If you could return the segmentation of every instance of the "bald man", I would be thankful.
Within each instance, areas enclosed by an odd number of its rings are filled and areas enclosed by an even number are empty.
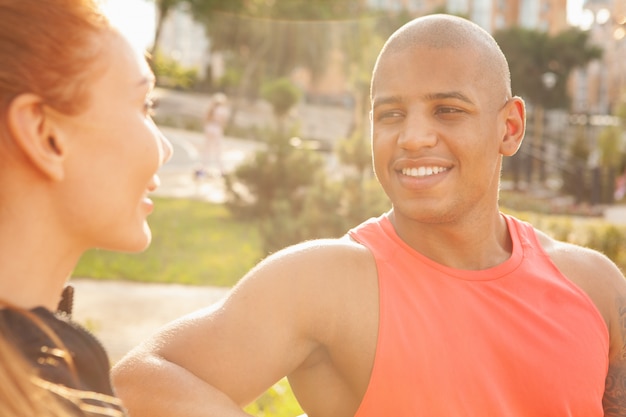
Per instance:
[[[507,61],[491,36],[470,21],[445,15],[432,15],[409,22],[390,37],[376,60],[371,87],[373,163],[377,177],[392,203],[392,210],[353,228],[342,239],[314,241],[290,247],[265,259],[242,280],[223,302],[174,322],[128,355],[114,370],[114,383],[133,417],[178,416],[246,416],[242,408],[284,376],[288,376],[295,395],[309,417],[460,416],[623,416],[626,412],[626,283],[618,268],[603,255],[581,247],[555,241],[533,227],[499,211],[498,192],[502,158],[516,154],[525,130],[525,108],[521,98],[512,96]]]

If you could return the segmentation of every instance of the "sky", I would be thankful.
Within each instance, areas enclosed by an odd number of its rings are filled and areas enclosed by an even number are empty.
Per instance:
[[[104,7],[111,20],[129,37],[133,44],[142,49],[148,48],[152,43],[154,34],[155,22],[155,15],[153,2],[149,0],[105,0]],[[573,24],[580,25],[583,23],[582,4],[584,0],[568,0],[568,20]]]
[[[104,0],[103,7],[109,18],[130,40],[135,46],[144,49],[150,47],[154,39],[155,19],[154,2],[147,0]]]

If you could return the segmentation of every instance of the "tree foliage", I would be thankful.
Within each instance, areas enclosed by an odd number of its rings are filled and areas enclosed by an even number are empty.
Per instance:
[[[250,73],[247,77],[252,78],[259,72],[263,72],[265,78],[277,78],[287,75],[296,66],[303,65],[311,69],[315,76],[323,72],[327,52],[332,41],[330,32],[323,27],[329,19],[342,19],[352,16],[359,2],[352,0],[317,1],[301,0],[277,1],[264,0],[182,0],[189,3],[195,19],[204,25],[213,43],[212,49],[228,53],[232,65],[239,65],[243,70]]]
[[[271,104],[275,115],[279,120],[286,116],[290,109],[296,105],[299,100],[302,93],[288,78],[280,78],[264,84],[261,92],[262,98]]]
[[[292,226],[304,207],[308,189],[323,169],[323,161],[320,155],[309,149],[294,146],[294,141],[290,140],[292,136],[278,130],[268,133],[266,149],[258,151],[250,161],[239,166],[232,175],[226,178],[228,197],[226,204],[230,211],[238,218],[257,220],[260,225],[265,253],[272,252],[288,244],[297,242],[300,236],[295,233],[296,228]]]
[[[171,10],[172,10],[180,4],[184,3],[188,0],[153,0],[156,6],[157,12],[157,20],[155,30],[154,42],[150,51],[151,55],[154,55],[158,49],[158,46],[163,25],[164,22]]]
[[[589,45],[589,33],[573,28],[561,32],[553,36],[546,32],[517,27],[513,27],[496,32],[494,36],[507,58],[511,73],[511,81],[514,94],[522,96],[530,102],[548,108],[566,108],[570,105],[567,90],[567,83],[570,73],[577,67],[582,67],[592,60],[600,58],[602,54],[600,47]],[[555,83],[551,88],[545,84],[544,76],[549,73],[554,74]]]

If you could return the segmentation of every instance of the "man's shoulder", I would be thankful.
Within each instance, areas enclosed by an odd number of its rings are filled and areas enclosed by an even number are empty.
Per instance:
[[[540,243],[543,249],[562,274],[584,291],[592,300],[607,322],[611,321],[611,317],[615,315],[615,302],[619,299],[624,301],[620,303],[626,304],[626,281],[622,273],[613,261],[604,254],[596,250],[575,244],[557,240],[539,231],[536,231]]]
[[[264,288],[287,288],[297,285],[302,288],[319,288],[319,284],[326,282],[345,283],[364,275],[375,276],[375,262],[369,251],[363,246],[347,238],[338,238],[336,239],[322,239],[306,241],[287,247],[269,255],[255,266],[241,281],[238,285],[250,286],[251,284],[260,290]]]
[[[594,249],[576,244],[555,239],[543,232],[536,229],[534,230],[543,249],[557,266],[569,266],[569,269],[576,269],[583,273],[592,273],[596,274],[604,269],[619,273],[619,271],[613,262],[604,254]]]
[[[368,250],[362,245],[346,236],[341,238],[333,239],[319,239],[302,242],[285,248],[267,257],[260,265],[266,264],[270,265],[279,264],[293,264],[298,267],[307,264],[344,267],[352,261],[361,261],[365,260],[371,256]]]
[[[309,338],[329,347],[337,345],[337,340],[343,340],[352,328],[365,327],[365,322],[374,324],[377,313],[378,283],[375,262],[369,251],[361,245],[349,239],[340,238],[307,241],[283,249],[267,257],[248,273],[244,278],[232,291],[233,298],[244,301],[238,305],[247,311],[250,307],[249,299],[263,300],[265,307],[257,307],[256,311],[267,311],[280,312],[280,316],[291,317],[291,325],[296,327]]]

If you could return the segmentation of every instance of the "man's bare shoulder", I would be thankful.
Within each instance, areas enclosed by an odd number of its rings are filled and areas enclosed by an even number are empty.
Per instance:
[[[310,300],[307,305],[335,302],[337,297],[348,297],[355,291],[359,291],[361,287],[370,288],[377,283],[375,261],[367,248],[347,238],[327,239],[306,241],[283,249],[267,257],[254,267],[233,289],[233,296],[242,291],[268,295],[268,299],[284,296],[292,302],[300,298]]]
[[[574,283],[587,293],[603,316],[608,324],[616,319],[621,305],[626,306],[626,281],[621,271],[607,256],[598,251],[570,243],[556,240],[541,231],[535,231],[543,248],[560,271]]]
[[[626,280],[617,266],[607,257],[598,251],[555,240],[540,232],[537,232],[542,246],[562,273],[583,289],[590,297],[604,318],[609,332],[609,364],[603,401],[603,405],[606,416],[622,416],[626,414]]]
[[[607,256],[597,250],[570,243],[557,240],[538,230],[535,230],[539,240],[544,250],[559,269],[568,277],[580,285],[585,285],[586,281],[594,285],[606,284],[612,286],[616,285],[621,286],[624,282],[624,278],[619,269]]]
[[[347,273],[355,274],[364,273],[375,267],[373,258],[368,249],[348,238],[322,239],[303,242],[283,249],[269,256],[262,261],[245,276],[241,284],[254,277],[262,277],[269,280],[268,274],[278,279],[297,280],[311,279],[315,281],[323,280],[327,277],[342,276]]]

